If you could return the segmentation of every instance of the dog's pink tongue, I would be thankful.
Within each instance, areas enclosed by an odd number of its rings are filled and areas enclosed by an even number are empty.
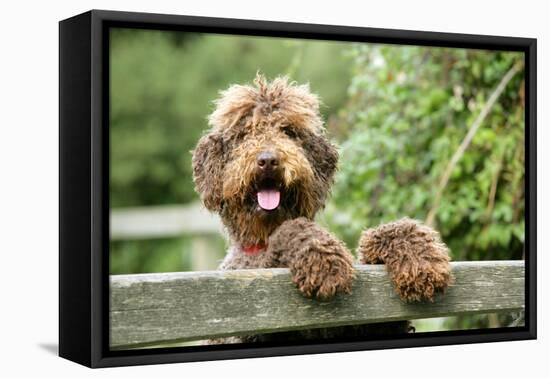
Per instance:
[[[278,207],[280,200],[280,191],[271,189],[269,190],[260,190],[257,194],[258,203],[262,209],[267,210],[272,210]]]

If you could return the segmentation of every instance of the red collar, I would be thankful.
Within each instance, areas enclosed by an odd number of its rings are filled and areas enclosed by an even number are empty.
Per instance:
[[[241,249],[245,254],[252,255],[256,255],[267,249],[267,245],[262,243],[258,244],[255,244],[243,246],[242,245]]]

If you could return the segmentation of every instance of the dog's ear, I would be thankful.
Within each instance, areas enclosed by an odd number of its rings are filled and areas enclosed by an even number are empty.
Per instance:
[[[324,169],[326,173],[326,180],[332,184],[333,177],[336,171],[338,163],[339,158],[339,154],[337,149],[335,145],[331,143],[329,139],[325,136],[322,137],[323,142],[321,142],[321,147],[324,151]]]
[[[213,131],[201,137],[196,147],[193,152],[192,162],[193,170],[193,179],[195,184],[195,188],[206,208],[212,211],[219,212],[222,207],[222,184],[223,186],[222,178],[225,165],[223,140],[220,134],[216,131]]]
[[[309,159],[316,174],[316,177],[323,181],[319,183],[328,191],[333,182],[333,177],[336,171],[339,157],[338,151],[334,144],[332,144],[323,131],[322,133],[312,133],[307,137],[303,139],[303,146],[309,156]]]

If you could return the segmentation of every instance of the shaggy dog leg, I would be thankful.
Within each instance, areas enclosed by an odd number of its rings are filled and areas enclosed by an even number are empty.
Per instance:
[[[350,293],[353,277],[353,261],[352,256],[343,243],[335,237],[308,219],[303,217],[283,222],[269,238],[268,251],[276,256],[282,266],[289,266],[293,281],[304,295],[308,297],[316,297],[320,299],[327,299],[340,292]]]
[[[364,264],[370,264],[385,263],[399,297],[407,301],[433,300],[435,292],[439,290],[443,291],[451,283],[452,279],[450,272],[448,250],[446,246],[441,241],[438,233],[431,228],[416,221],[406,218],[395,222],[382,225],[376,228],[366,230],[362,233],[357,251],[360,262]]]

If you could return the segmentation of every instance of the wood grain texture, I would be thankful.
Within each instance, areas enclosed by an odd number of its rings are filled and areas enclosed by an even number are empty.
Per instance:
[[[519,310],[524,308],[524,296],[525,290],[523,261],[490,261],[486,262],[451,262],[455,282],[444,295],[438,295],[433,303],[403,303],[394,291],[383,265],[356,265],[357,274],[351,295],[340,295],[330,301],[322,302],[302,297],[291,281],[288,269],[272,269],[125,275],[111,276],[111,304],[110,311],[111,333],[111,348],[118,349],[136,347],[161,342],[184,341],[226,336],[389,321],[447,316],[472,313],[482,313]]]

